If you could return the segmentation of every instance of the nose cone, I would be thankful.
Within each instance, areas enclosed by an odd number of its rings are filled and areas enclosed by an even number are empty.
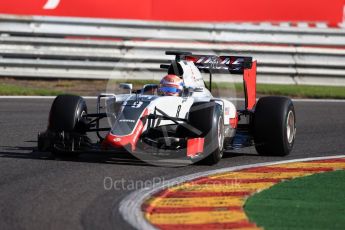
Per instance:
[[[102,149],[106,149],[108,150],[114,148],[118,149],[121,148],[125,148],[128,146],[130,146],[133,151],[133,147],[135,151],[135,146],[133,146],[133,141],[133,136],[129,135],[130,136],[117,136],[110,133],[109,133],[103,141],[101,147],[102,145]]]

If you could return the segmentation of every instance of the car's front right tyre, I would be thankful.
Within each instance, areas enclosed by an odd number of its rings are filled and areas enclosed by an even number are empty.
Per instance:
[[[78,155],[78,151],[74,150],[79,147],[80,143],[82,143],[83,139],[87,139],[85,131],[85,125],[83,116],[87,114],[87,108],[85,100],[82,97],[73,95],[58,95],[55,99],[52,105],[49,116],[48,132],[54,133],[56,137],[52,142],[51,151],[53,155],[61,157],[74,157]]]

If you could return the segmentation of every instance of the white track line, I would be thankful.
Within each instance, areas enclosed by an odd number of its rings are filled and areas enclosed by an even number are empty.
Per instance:
[[[345,101],[345,100],[339,99],[292,99],[293,102],[318,102],[333,103],[344,103]]]
[[[317,102],[334,103],[345,103],[345,99],[310,99],[306,98],[296,99],[292,98],[292,101],[295,102]],[[243,101],[246,99],[242,98],[228,98],[228,100],[233,101]],[[259,99],[258,97],[257,100]]]
[[[343,99],[292,99],[293,102],[317,102],[334,103],[345,103],[345,100]],[[54,96],[0,96],[0,99],[53,99],[56,97]],[[230,101],[244,101],[244,98],[229,98]],[[97,99],[97,97],[95,96],[82,96],[83,98],[88,99]]]
[[[132,226],[137,229],[148,229],[146,230],[157,229],[149,223],[144,217],[142,212],[141,207],[144,201],[154,194],[168,187],[172,186],[201,177],[208,176],[214,174],[234,171],[256,167],[288,163],[301,162],[319,160],[334,159],[341,158],[345,157],[345,155],[339,155],[337,156],[333,156],[310,158],[296,159],[283,161],[273,162],[260,163],[248,165],[231,167],[214,170],[206,171],[188,175],[175,178],[162,183],[155,186],[151,188],[145,188],[134,192],[129,195],[122,200],[119,206],[119,211],[123,218]]]

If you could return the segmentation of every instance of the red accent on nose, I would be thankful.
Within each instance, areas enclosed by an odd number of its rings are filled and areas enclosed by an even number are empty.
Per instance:
[[[136,126],[131,134],[123,136],[120,136],[109,133],[103,141],[102,144],[102,148],[106,149],[110,147],[117,148],[122,148],[129,145],[131,146],[131,150],[133,153],[136,149],[136,146],[141,134],[142,134],[144,127],[144,125],[141,119],[139,119],[138,124],[137,122]],[[143,113],[142,117],[144,117],[148,115],[148,111],[146,108]]]

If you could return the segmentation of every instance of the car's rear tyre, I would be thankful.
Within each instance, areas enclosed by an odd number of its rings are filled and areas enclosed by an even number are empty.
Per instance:
[[[253,133],[256,151],[261,155],[280,156],[289,155],[294,145],[296,130],[296,117],[293,104],[290,98],[284,97],[269,96],[267,97],[260,98],[255,108],[253,123]]]
[[[192,107],[190,111],[189,117],[189,121],[191,125],[203,132],[202,136],[205,138],[204,147],[203,159],[199,163],[203,164],[212,165],[217,164],[223,156],[224,146],[224,119],[222,109],[220,105],[215,102],[203,102],[199,103],[195,103]]]
[[[48,131],[59,134],[59,138],[58,142],[63,144],[63,149],[56,147],[53,142],[52,153],[57,156],[72,157],[78,156],[78,152],[73,150],[76,146],[76,142],[80,143],[81,138],[84,138],[85,134],[85,125],[83,115],[87,114],[87,108],[85,100],[82,97],[73,95],[58,95],[52,105],[50,113],[49,120]]]

